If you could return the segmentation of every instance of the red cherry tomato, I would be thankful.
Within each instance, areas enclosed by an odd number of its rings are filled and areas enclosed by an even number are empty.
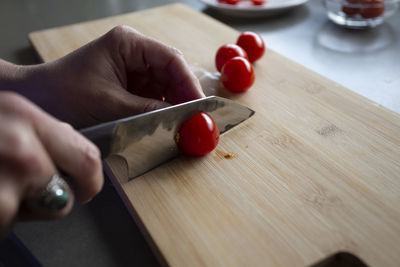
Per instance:
[[[381,16],[384,12],[384,4],[382,0],[361,0],[361,8],[360,13],[363,18],[375,18]]]
[[[360,13],[360,1],[358,0],[347,0],[343,3],[342,7],[342,11],[348,16],[353,16],[359,13]]]
[[[216,54],[215,62],[217,70],[220,71],[225,63],[230,59],[237,56],[242,57],[248,59],[247,53],[239,46],[234,44],[227,44],[222,46],[218,49],[218,50]]]
[[[213,150],[217,146],[219,139],[219,131],[217,126],[215,122],[209,114],[203,112],[200,112],[184,123],[180,128],[179,133],[176,138],[177,143],[179,150],[188,155],[197,156],[202,156],[207,154]]]
[[[251,0],[252,4],[255,5],[262,5],[266,3],[268,1],[264,0]]]
[[[236,5],[239,1],[240,0],[218,0],[219,3],[223,3],[232,5]]]
[[[243,92],[249,89],[254,82],[255,78],[253,67],[247,59],[240,57],[234,57],[226,62],[222,69],[221,74],[221,80],[223,84],[226,89],[232,92],[238,93],[239,92]]]
[[[243,48],[246,51],[250,61],[252,63],[260,58],[261,58],[264,53],[265,49],[265,46],[263,40],[260,35],[257,34],[253,32],[244,32],[242,33],[241,33],[238,39],[236,44]]]

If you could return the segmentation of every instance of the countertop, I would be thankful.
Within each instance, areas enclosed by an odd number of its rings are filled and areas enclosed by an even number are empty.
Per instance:
[[[240,31],[249,30],[259,32],[268,47],[315,71],[395,112],[400,113],[400,26],[400,10],[384,24],[374,29],[362,31],[348,30],[335,25],[328,20],[321,0],[311,0],[304,5],[278,16],[253,19],[237,19],[224,16],[208,8],[199,1],[97,0],[80,1],[76,0],[63,1],[45,0],[40,1],[18,0],[3,0],[0,5],[0,58],[19,64],[35,64],[39,62],[35,52],[31,46],[27,37],[30,32],[42,29],[90,20],[149,8],[174,2],[182,2],[219,20]],[[18,223],[15,228],[15,232],[28,248],[44,266],[159,266],[137,227],[130,217],[123,204],[107,178],[102,192],[91,203],[84,206],[75,206],[71,214],[61,220],[49,222],[30,222]]]

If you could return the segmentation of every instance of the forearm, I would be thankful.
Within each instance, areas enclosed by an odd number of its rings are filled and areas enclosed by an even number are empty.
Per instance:
[[[77,100],[72,97],[72,100],[69,100],[69,105],[62,105],[69,96],[70,88],[74,87],[71,83],[70,75],[71,69],[67,66],[63,67],[58,64],[53,62],[27,66],[16,65],[0,59],[0,91],[10,91],[15,92],[25,97],[55,117],[71,124],[77,126],[73,112],[71,116],[71,110],[79,110],[83,108],[76,104]],[[76,81],[73,79],[72,84]]]

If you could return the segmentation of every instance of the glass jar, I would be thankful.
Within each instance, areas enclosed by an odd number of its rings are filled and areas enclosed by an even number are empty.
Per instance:
[[[324,0],[327,14],[330,20],[337,24],[350,28],[368,28],[375,27],[383,23],[385,19],[392,15],[396,12],[399,5],[399,0]]]

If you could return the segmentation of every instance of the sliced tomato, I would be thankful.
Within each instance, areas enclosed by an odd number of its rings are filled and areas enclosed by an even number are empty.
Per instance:
[[[342,7],[342,11],[348,16],[353,16],[359,13],[360,13],[360,0],[347,0],[343,2]]]
[[[251,0],[252,4],[255,5],[262,5],[266,3],[268,1],[264,0]]]
[[[236,5],[240,0],[218,0],[219,3],[223,3],[232,5]]]
[[[384,4],[383,0],[361,0],[361,6],[360,13],[363,18],[376,18],[384,14]]]

